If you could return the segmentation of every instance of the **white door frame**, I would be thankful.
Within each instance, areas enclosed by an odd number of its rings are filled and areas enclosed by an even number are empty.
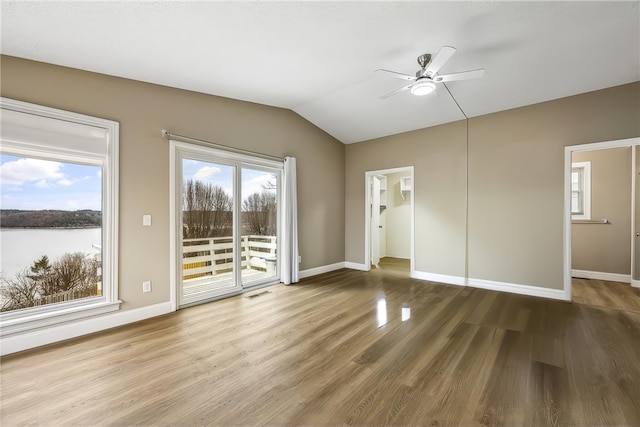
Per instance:
[[[381,197],[380,193],[382,180],[383,176],[374,176],[370,178],[372,192],[371,196],[370,227],[369,236],[370,234],[370,243],[369,247],[371,252],[370,255],[371,259],[369,260],[370,264],[379,264],[381,255],[380,247],[381,243],[380,235],[381,221],[382,216],[380,211],[381,203]],[[386,176],[384,178],[386,181]],[[386,234],[386,229],[384,231]]]
[[[371,209],[371,181],[374,176],[391,174],[395,173],[408,172],[411,178],[412,187],[410,194],[410,276],[413,277],[415,269],[415,257],[414,253],[415,219],[414,198],[416,185],[414,175],[414,166],[407,166],[395,168],[369,171],[365,172],[365,226],[365,243],[364,247],[365,263],[365,271],[370,271],[371,267],[370,236],[371,231],[370,227]]]
[[[182,222],[180,212],[181,201],[178,195],[180,191],[177,185],[182,173],[180,161],[184,152],[192,154],[197,153],[201,154],[206,161],[212,158],[214,162],[218,162],[235,167],[233,198],[234,202],[233,222],[234,226],[234,234],[240,231],[240,214],[241,188],[242,184],[241,173],[242,168],[254,168],[258,170],[276,169],[281,171],[278,175],[278,185],[282,188],[283,172],[284,167],[282,162],[258,158],[247,154],[242,154],[171,139],[170,144],[170,263],[170,303],[171,311],[175,311],[180,308],[178,292],[180,288],[182,279],[182,259],[181,248],[177,247],[178,237],[182,232]],[[234,289],[221,289],[218,294],[211,296],[210,300],[232,296],[248,290],[253,290],[280,282],[281,276],[281,260],[277,261],[277,277],[267,278],[264,282],[251,283],[245,286],[242,281],[241,268],[240,232],[234,240],[234,272]],[[279,190],[277,222],[278,226],[277,233],[278,253],[282,252],[280,248],[283,243],[281,222],[286,203],[284,191]]]
[[[636,220],[638,213],[636,210],[637,203],[638,201],[636,197],[637,191],[637,181],[638,177],[637,160],[637,152],[639,145],[632,145],[632,188],[631,225],[632,229],[631,238],[631,286],[640,288],[640,279],[634,279],[634,275],[638,267],[636,260],[637,260],[636,253],[637,250],[636,245],[637,244],[636,235],[640,231],[636,227],[637,222]]]
[[[640,138],[630,138],[626,139],[616,140],[594,143],[570,146],[565,146],[564,169],[564,207],[563,230],[563,242],[564,296],[566,301],[571,301],[572,297],[571,250],[571,184],[572,156],[573,152],[589,151],[613,148],[632,147],[640,145]],[[635,246],[634,242],[635,228],[635,221],[633,216],[635,203],[634,180],[632,182],[631,204],[632,208],[631,228],[630,232],[631,236],[631,276],[633,279]],[[632,158],[632,165],[635,165],[635,158]],[[632,170],[636,169],[632,166]]]

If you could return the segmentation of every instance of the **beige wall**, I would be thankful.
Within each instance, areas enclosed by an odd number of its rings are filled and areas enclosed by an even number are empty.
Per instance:
[[[558,289],[563,289],[563,182],[565,146],[635,137],[640,136],[640,82],[625,85],[480,117],[470,120],[469,163],[469,277],[473,278]]]
[[[169,143],[159,135],[162,129],[235,147],[278,156],[297,156],[298,168],[299,239],[302,260],[301,270],[344,261],[344,145],[291,111],[77,70],[2,56],[1,61],[2,76],[0,94],[5,97],[117,121],[120,125],[120,192],[119,197],[120,223],[119,296],[124,302],[124,310],[169,301]],[[142,280],[153,280],[153,293],[141,293]],[[153,227],[142,227],[142,214],[153,214]]]
[[[461,121],[346,146],[345,200],[346,218],[345,255],[348,262],[365,264],[365,172],[369,171],[409,166],[414,166],[415,216],[415,270],[463,277],[465,272],[466,174],[466,123]]]
[[[576,223],[572,225],[572,269],[629,275],[631,271],[631,160],[631,147],[591,151],[573,152],[572,162],[591,162],[591,220],[608,219],[612,224],[592,224]]]
[[[347,260],[364,264],[364,171],[410,165],[415,165],[416,271],[464,277],[467,259],[469,278],[558,289],[563,288],[563,175],[565,146],[640,136],[640,82],[469,119],[467,158],[466,122],[458,122],[347,146],[346,151],[346,240],[345,255]],[[468,200],[468,235],[465,227]]]

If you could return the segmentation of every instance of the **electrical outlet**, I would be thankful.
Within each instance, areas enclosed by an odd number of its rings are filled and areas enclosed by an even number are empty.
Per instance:
[[[301,263],[301,259],[302,259],[300,255],[298,257],[298,263]]]
[[[152,224],[152,217],[150,214],[146,214],[144,215],[143,216],[143,226],[151,226]]]
[[[143,291],[144,293],[151,292],[151,281],[145,281],[142,283],[143,287]]]

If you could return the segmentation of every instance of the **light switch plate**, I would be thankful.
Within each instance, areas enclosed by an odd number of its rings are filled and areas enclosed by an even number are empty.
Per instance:
[[[152,218],[150,214],[146,214],[144,215],[143,216],[143,226],[151,226],[152,222]]]

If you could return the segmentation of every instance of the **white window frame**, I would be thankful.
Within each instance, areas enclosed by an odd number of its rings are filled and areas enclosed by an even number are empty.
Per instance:
[[[572,220],[591,220],[591,161],[585,162],[572,162],[572,171],[575,169],[582,169],[583,173],[582,188],[578,191],[581,191],[583,196],[583,214],[576,214],[572,213],[571,216]]]
[[[118,166],[119,123],[113,121],[0,97],[0,107],[2,111],[2,123],[0,152],[4,154],[33,157],[48,160],[101,166],[102,175],[102,295],[93,297],[0,313],[0,337],[6,338],[38,329],[119,310],[121,302],[118,298]]]

